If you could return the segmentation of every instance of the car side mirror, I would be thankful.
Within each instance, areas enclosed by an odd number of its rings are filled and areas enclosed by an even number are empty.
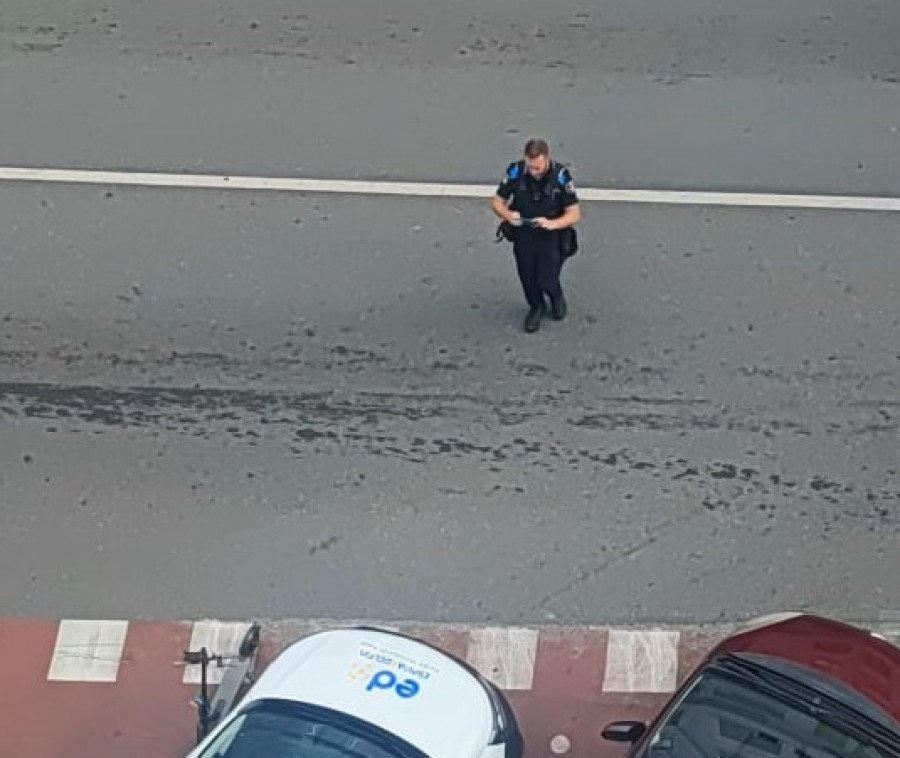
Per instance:
[[[646,724],[639,721],[620,721],[611,723],[604,728],[601,733],[603,738],[609,741],[628,743],[633,743],[637,742],[647,729]]]

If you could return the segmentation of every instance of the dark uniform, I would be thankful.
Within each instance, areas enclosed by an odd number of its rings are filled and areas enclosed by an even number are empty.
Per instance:
[[[496,194],[507,201],[511,197],[510,209],[516,211],[524,218],[544,217],[554,219],[562,216],[567,208],[579,202],[571,174],[567,168],[553,161],[541,179],[535,178],[527,171],[524,160],[510,164]],[[518,273],[527,303],[531,309],[545,310],[544,294],[548,295],[554,302],[561,298],[560,274],[563,262],[561,251],[559,230],[548,230],[523,226],[516,228],[513,247]]]

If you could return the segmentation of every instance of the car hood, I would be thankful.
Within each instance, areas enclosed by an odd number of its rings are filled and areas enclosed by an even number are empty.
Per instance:
[[[774,657],[810,668],[851,688],[876,704],[900,724],[900,649],[864,630],[836,621],[815,616],[801,615],[731,637],[717,647],[716,653],[753,653]]]
[[[354,629],[337,629],[308,636],[286,648],[261,675],[248,694],[248,699],[277,698],[317,705],[350,714],[396,735],[433,758],[467,758],[480,755],[493,737],[494,715],[491,702],[481,682],[459,663],[436,649],[412,639],[382,631]]]

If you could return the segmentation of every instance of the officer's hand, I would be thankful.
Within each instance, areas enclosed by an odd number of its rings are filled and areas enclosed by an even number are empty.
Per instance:
[[[540,228],[547,230],[551,230],[554,229],[554,225],[552,221],[544,217],[539,217],[535,219],[535,225]]]

